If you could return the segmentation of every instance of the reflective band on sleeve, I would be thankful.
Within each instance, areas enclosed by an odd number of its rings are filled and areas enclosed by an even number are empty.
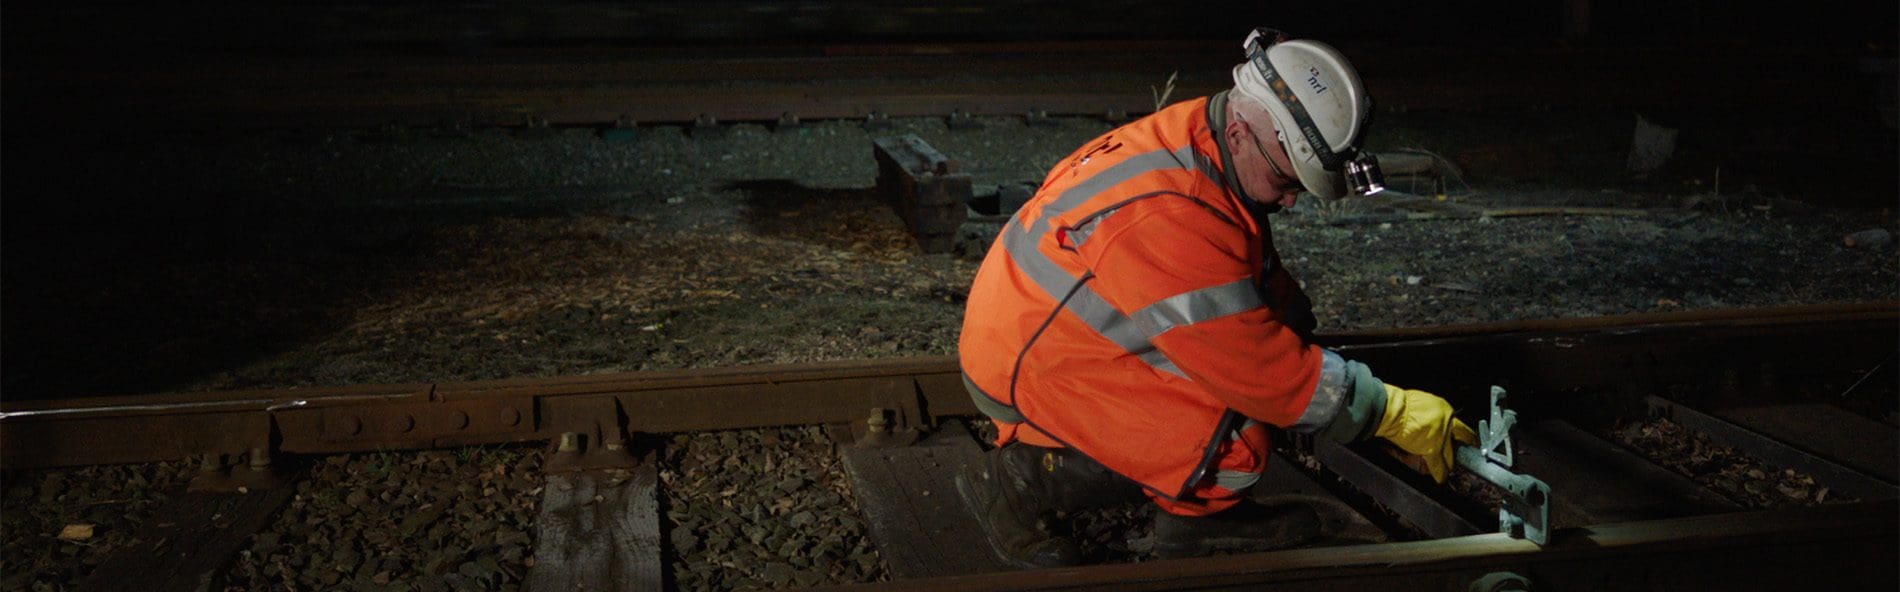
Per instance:
[[[1348,372],[1348,361],[1331,350],[1322,350],[1323,359],[1320,377],[1309,405],[1296,422],[1287,429],[1302,433],[1313,433],[1332,424],[1335,418],[1350,400],[1349,396],[1352,382]]]
[[[962,376],[963,383],[972,400],[980,412],[994,420],[1009,423],[1025,423],[1026,419],[1020,412],[1013,407],[1002,403],[991,397],[973,382],[966,372]]]
[[[1242,492],[1247,488],[1252,486],[1261,476],[1261,472],[1254,472],[1227,470],[1217,471],[1215,478],[1216,484],[1235,492]],[[1238,441],[1242,438],[1242,434],[1260,424],[1260,422],[1248,417],[1240,426],[1230,431],[1225,437],[1230,441]]]
[[[1259,308],[1264,304],[1252,278],[1243,278],[1230,283],[1181,293],[1158,301],[1134,313],[1131,317],[1134,324],[1149,340],[1172,329]]]
[[[1090,223],[1084,223],[1068,230],[1068,235],[1071,247],[1078,250],[1085,244],[1098,226],[1090,221]]]
[[[1261,422],[1252,418],[1247,418],[1240,426],[1231,431],[1227,437],[1230,440],[1240,440],[1244,432],[1256,426],[1260,425]]]
[[[1215,484],[1228,490],[1239,493],[1254,485],[1260,479],[1261,473],[1241,471],[1221,470],[1215,474]]]
[[[1385,384],[1375,377],[1367,366],[1361,363],[1348,360],[1345,364],[1348,386],[1348,398],[1329,425],[1319,432],[1325,437],[1341,443],[1350,443],[1360,441],[1376,430],[1382,421],[1387,396]]]

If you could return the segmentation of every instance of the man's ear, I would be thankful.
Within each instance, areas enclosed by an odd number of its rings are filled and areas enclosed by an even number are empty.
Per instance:
[[[1245,121],[1238,118],[1230,118],[1224,131],[1227,136],[1230,143],[1235,143],[1243,141],[1250,132],[1250,127]]]

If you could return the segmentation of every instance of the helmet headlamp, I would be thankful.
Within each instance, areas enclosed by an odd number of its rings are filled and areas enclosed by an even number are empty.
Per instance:
[[[1385,179],[1376,157],[1369,152],[1359,151],[1346,165],[1345,175],[1350,195],[1361,196],[1367,196],[1379,193],[1385,190]]]

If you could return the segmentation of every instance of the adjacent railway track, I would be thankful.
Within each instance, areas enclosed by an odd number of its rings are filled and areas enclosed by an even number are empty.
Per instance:
[[[686,45],[667,47],[509,47],[462,52],[377,49],[259,52],[151,48],[118,52],[14,51],[5,74],[8,122],[28,128],[220,129],[413,126],[436,127],[762,123],[791,125],[801,120],[858,119],[874,125],[883,117],[1100,116],[1115,119],[1151,112],[1159,101],[1204,95],[1227,87],[1226,71],[1239,59],[1235,42],[1179,41]],[[1852,52],[1766,50],[1743,52],[1732,47],[1678,48],[1666,53],[1644,48],[1521,47],[1508,50],[1404,47],[1342,41],[1382,106],[1401,109],[1573,108],[1656,108],[1717,103],[1730,106],[1812,104],[1850,110],[1867,108],[1859,93],[1807,93],[1814,87],[1857,88],[1864,83]]]
[[[1273,487],[1331,500],[1357,543],[1262,554],[1002,574],[971,533],[948,486],[949,469],[981,450],[959,423],[974,414],[951,358],[919,358],[518,380],[150,395],[4,403],[0,408],[0,468],[16,469],[205,458],[200,506],[251,504],[230,514],[269,516],[273,469],[303,455],[541,441],[550,446],[536,574],[529,587],[664,587],[666,581],[651,458],[656,434],[787,425],[828,425],[878,546],[900,580],[882,586],[948,590],[1341,588],[1439,589],[1527,580],[1541,589],[1778,589],[1832,585],[1891,589],[1897,541],[1894,428],[1830,405],[1843,389],[1892,393],[1894,345],[1900,341],[1900,303],[1882,303],[1492,324],[1329,335],[1321,340],[1399,382],[1445,393],[1462,409],[1481,408],[1489,384],[1507,385],[1524,422],[1518,434],[1519,468],[1552,484],[1551,538],[1545,547],[1497,533],[1495,509],[1414,477],[1372,449],[1318,447],[1294,441],[1281,454],[1318,461],[1310,472],[1279,461]],[[1807,507],[1763,508],[1721,492],[1612,441],[1606,425],[1664,418],[1831,487],[1837,501]],[[230,547],[208,544],[188,566],[136,567],[171,574],[215,569]],[[207,541],[244,536],[264,520],[202,528]],[[1831,427],[1825,439],[1800,426],[1817,418]],[[591,535],[595,518],[615,524],[614,536]]]

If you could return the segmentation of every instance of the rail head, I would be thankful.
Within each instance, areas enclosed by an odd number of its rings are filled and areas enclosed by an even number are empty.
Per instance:
[[[874,414],[896,423],[891,430],[933,425],[940,418],[978,414],[962,385],[955,356],[918,357],[521,379],[82,398],[50,401],[0,402],[0,468],[23,468],[158,461],[264,448],[289,453],[327,453],[557,440],[566,434],[612,424],[612,431],[633,434],[859,422]],[[1765,343],[1809,343],[1818,351],[1835,348],[1891,350],[1900,329],[1900,303],[1879,303],[1506,323],[1320,336],[1320,341],[1396,376],[1449,393],[1460,390],[1432,383],[1434,374],[1467,375],[1486,384],[1507,379],[1519,390],[1571,383],[1585,376],[1617,381],[1630,375],[1632,361],[1663,366],[1682,372],[1710,359],[1722,360]],[[1813,363],[1850,357],[1814,355],[1785,363]],[[1514,361],[1509,365],[1471,365],[1500,358]],[[591,417],[601,409],[613,410],[612,417]]]

